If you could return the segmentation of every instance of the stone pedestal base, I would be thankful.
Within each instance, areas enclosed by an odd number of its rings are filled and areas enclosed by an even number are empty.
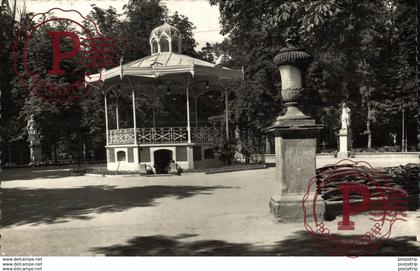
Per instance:
[[[305,207],[303,204],[304,194],[298,194],[288,194],[272,196],[269,203],[270,209],[270,213],[274,215],[275,220],[278,222],[303,222],[306,216],[306,221],[312,221],[314,216],[313,211],[314,204],[310,195],[305,202]],[[317,201],[315,206],[316,214],[317,218],[323,218],[325,211],[325,203]]]
[[[349,156],[349,152],[338,152],[337,154],[337,158],[348,158]]]
[[[418,216],[418,214],[420,211],[420,210],[418,210],[416,215],[415,216],[417,217],[416,222],[416,230],[417,232],[415,233],[416,235],[417,242],[420,242],[420,216]]]
[[[315,124],[315,120],[311,119],[293,120],[286,119],[277,122],[276,125],[269,128],[275,137],[276,176],[281,185],[280,190],[282,194],[299,193],[304,193],[307,189],[307,185],[310,179],[315,176],[316,164],[316,153],[317,137],[321,126]]]
[[[276,175],[276,180],[278,180],[280,185],[280,196],[273,196],[270,201],[270,211],[274,216],[277,221],[304,221],[304,211],[302,206],[304,193],[308,190],[308,182],[315,176],[316,166],[316,153],[317,137],[321,126],[315,124],[315,120],[311,119],[285,119],[279,118],[274,126],[270,127],[270,131],[275,134]],[[326,208],[320,206],[322,210]],[[315,190],[314,186],[311,190]]]
[[[349,157],[348,138],[348,131],[343,129],[341,129],[339,133],[339,152],[337,153],[337,157],[340,158],[347,158]]]
[[[30,148],[30,157],[31,163],[37,163],[42,161],[42,150],[40,145],[31,145]]]

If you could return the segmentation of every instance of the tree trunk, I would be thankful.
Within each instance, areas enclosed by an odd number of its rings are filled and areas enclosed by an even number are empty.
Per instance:
[[[52,146],[53,150],[52,149],[53,159],[53,163],[56,164],[57,164],[57,145],[55,142]]]
[[[370,149],[371,149],[372,145],[372,138],[370,126],[370,120],[368,120],[367,123],[367,131],[368,139],[367,148]]]
[[[366,133],[368,137],[368,141],[367,146],[368,149],[371,149],[372,145],[372,141],[371,124],[371,108],[369,103],[368,105],[367,122]]]
[[[416,1],[416,10],[417,15],[416,19],[417,25],[416,31],[417,30],[416,36],[417,34],[416,43],[416,57],[417,63],[416,67],[417,73],[416,71],[417,81],[417,103],[418,107],[417,124],[417,150],[419,150],[420,152],[420,41],[420,5],[419,1]]]
[[[405,124],[405,111],[404,104],[403,102],[402,111],[402,145],[401,150],[402,152],[406,151],[406,141]]]

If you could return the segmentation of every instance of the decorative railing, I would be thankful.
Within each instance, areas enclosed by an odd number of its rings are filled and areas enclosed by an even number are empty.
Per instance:
[[[188,133],[186,127],[161,127],[157,128],[136,128],[137,144],[151,144],[174,143],[188,143]],[[196,143],[204,143],[213,142],[225,136],[223,129],[210,127],[198,127],[196,128],[191,128],[191,142]],[[134,144],[134,129],[132,128],[127,129],[109,130],[109,136],[108,141],[109,145],[127,145]]]
[[[162,127],[160,128],[141,128],[137,129],[138,143],[143,144],[149,144],[170,143],[184,143],[188,142],[187,128],[183,127]]]
[[[224,137],[225,137],[224,130],[219,128],[207,127],[200,127],[194,128],[196,127],[192,128],[191,129],[191,134],[192,142],[200,143],[213,142]]]
[[[124,129],[110,130],[108,132],[108,144],[111,145],[125,145],[134,144],[134,131],[133,127],[128,129]]]

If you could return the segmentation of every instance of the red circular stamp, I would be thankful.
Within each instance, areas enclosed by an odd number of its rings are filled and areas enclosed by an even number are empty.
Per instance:
[[[380,248],[382,242],[390,237],[393,224],[397,221],[405,221],[407,205],[407,194],[403,189],[392,182],[386,175],[375,169],[368,162],[356,162],[346,159],[334,164],[318,169],[316,175],[309,181],[308,188],[303,199],[304,221],[305,228],[310,232],[315,243],[329,255],[351,256],[374,255],[375,251]],[[325,208],[323,211],[318,208]]]
[[[23,23],[16,33],[13,48],[14,71],[20,79],[19,86],[28,90],[31,94],[54,103],[65,104],[90,95],[89,90],[93,85],[88,83],[85,79],[89,79],[94,73],[101,78],[103,70],[118,63],[116,51],[116,40],[102,35],[94,21],[75,10],[65,10],[58,8],[53,8],[46,12],[33,15],[30,19]]]

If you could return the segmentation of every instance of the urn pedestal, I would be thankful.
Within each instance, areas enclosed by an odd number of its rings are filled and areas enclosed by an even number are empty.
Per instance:
[[[274,58],[274,62],[279,68],[281,79],[281,91],[282,97],[286,111],[284,115],[279,116],[268,130],[275,135],[276,180],[279,182],[279,193],[271,197],[269,205],[270,211],[278,221],[301,221],[304,219],[303,200],[305,193],[308,192],[308,182],[315,176],[316,170],[316,160],[317,138],[320,130],[323,126],[315,124],[315,120],[301,112],[298,106],[299,99],[304,92],[303,74],[313,58],[303,50],[296,46],[297,42],[296,32],[292,33],[288,40],[288,47],[281,49],[280,53]],[[318,212],[323,212],[325,206],[317,206]],[[309,193],[313,193],[315,189],[314,187],[310,189]]]

